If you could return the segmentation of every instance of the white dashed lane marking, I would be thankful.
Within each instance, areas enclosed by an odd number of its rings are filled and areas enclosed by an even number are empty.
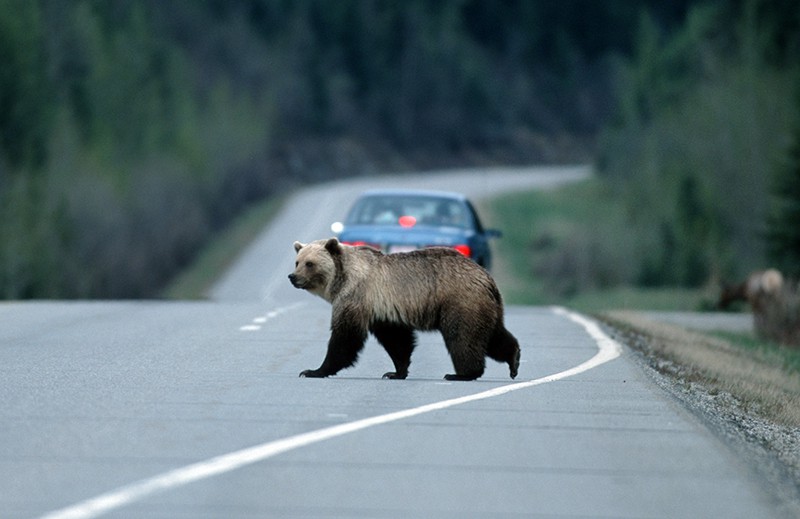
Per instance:
[[[596,354],[585,362],[564,371],[530,381],[514,383],[477,393],[328,427],[269,442],[223,455],[173,470],[120,488],[60,510],[45,515],[42,519],[91,519],[113,511],[157,493],[166,491],[208,478],[236,470],[292,450],[369,428],[444,409],[564,379],[590,370],[617,358],[621,352],[621,346],[603,332],[595,322],[557,306],[553,312],[570,320],[581,326],[596,343],[598,350]],[[276,311],[279,315],[297,305],[293,305]]]
[[[250,324],[245,324],[238,329],[243,332],[252,332],[261,330],[262,326],[270,320],[275,318],[282,314],[295,309],[304,305],[305,303],[300,302],[270,311],[263,315],[255,317]]]

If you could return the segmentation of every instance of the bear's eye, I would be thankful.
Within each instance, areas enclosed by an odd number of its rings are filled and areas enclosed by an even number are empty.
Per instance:
[[[312,268],[314,267],[314,263],[311,261],[306,261],[305,266],[308,268]]]

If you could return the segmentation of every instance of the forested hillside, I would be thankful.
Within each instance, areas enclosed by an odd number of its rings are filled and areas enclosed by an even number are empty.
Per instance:
[[[649,286],[699,286],[708,282],[742,279],[752,269],[786,265],[783,257],[768,256],[766,238],[772,226],[796,227],[800,222],[790,222],[788,215],[770,222],[776,198],[788,192],[778,180],[791,172],[789,158],[792,146],[797,146],[800,133],[796,132],[800,109],[800,10],[788,3],[751,1],[734,3],[701,3],[692,7],[683,26],[667,36],[660,32],[656,21],[646,16],[641,21],[634,54],[618,75],[617,113],[603,133],[596,162],[609,198],[622,202],[630,248],[616,251],[636,259],[629,270],[617,274],[625,283]],[[795,257],[800,251],[800,244],[793,243]]]
[[[701,122],[733,105],[744,105],[733,123],[752,120],[753,115],[775,110],[775,119],[760,118],[758,132],[712,137],[714,167],[729,164],[728,176],[712,181],[726,184],[743,160],[772,159],[779,150],[772,131],[782,132],[792,112],[782,101],[790,89],[786,63],[797,62],[797,10],[792,1],[774,0],[748,2],[591,0],[547,1],[410,0],[402,2],[359,0],[0,0],[0,297],[153,297],[173,273],[189,262],[202,243],[251,202],[299,183],[368,171],[474,163],[515,163],[585,159],[601,149],[601,169],[621,192],[648,185],[650,176],[676,177],[680,195],[693,197],[718,187],[685,172],[708,165],[695,157],[686,165],[656,160],[674,144],[662,135],[694,118]],[[746,74],[727,59],[739,51],[746,66],[757,67]],[[701,211],[738,211],[703,203]],[[705,103],[705,115],[692,108],[694,101]],[[709,134],[686,134],[692,144]],[[750,47],[739,44],[749,36],[759,38]]]

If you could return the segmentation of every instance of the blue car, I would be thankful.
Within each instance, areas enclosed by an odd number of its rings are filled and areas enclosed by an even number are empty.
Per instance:
[[[367,245],[388,253],[405,252],[428,247],[452,247],[488,270],[491,266],[491,253],[488,239],[502,236],[498,230],[484,229],[473,206],[465,196],[456,193],[414,190],[375,190],[363,193],[352,207],[343,223],[337,222],[331,226],[341,242],[352,245]]]

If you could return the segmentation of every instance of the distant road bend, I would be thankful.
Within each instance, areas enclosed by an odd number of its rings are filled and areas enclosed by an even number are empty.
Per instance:
[[[407,381],[381,380],[391,361],[379,345],[370,339],[357,365],[330,379],[298,379],[300,370],[317,366],[324,354],[330,316],[329,305],[291,287],[285,277],[293,267],[292,242],[328,237],[330,222],[341,219],[350,202],[365,188],[398,186],[458,190],[475,199],[508,190],[551,187],[587,176],[587,168],[532,168],[353,180],[300,191],[202,302],[114,301],[0,302],[0,518],[175,517],[643,517],[781,517],[780,511],[751,470],[697,420],[661,391],[627,357],[627,353],[589,319],[560,308],[509,306],[506,324],[522,343],[523,361],[517,381],[510,381],[506,366],[490,362],[481,380],[465,383],[442,381],[451,366],[440,336],[422,333]]]

